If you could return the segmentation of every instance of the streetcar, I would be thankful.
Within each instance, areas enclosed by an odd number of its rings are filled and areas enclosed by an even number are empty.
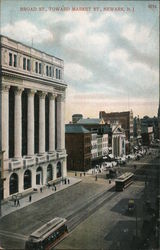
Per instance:
[[[49,250],[53,248],[57,243],[65,237],[67,236],[68,232],[66,222],[67,222],[66,219],[58,217],[56,217],[47,223],[42,226],[31,234],[26,242],[25,246],[25,250]]]
[[[122,191],[133,182],[133,178],[134,174],[130,172],[127,172],[117,178],[115,181],[115,187],[116,191]]]

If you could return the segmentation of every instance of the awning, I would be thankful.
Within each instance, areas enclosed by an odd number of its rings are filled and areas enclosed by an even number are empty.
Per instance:
[[[109,157],[105,156],[104,155],[103,159],[107,159]]]
[[[107,155],[111,158],[113,158],[115,157],[111,154]]]

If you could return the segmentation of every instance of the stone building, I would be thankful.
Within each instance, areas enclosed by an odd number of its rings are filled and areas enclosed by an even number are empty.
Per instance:
[[[5,199],[14,194],[29,192],[38,187],[43,186],[49,182],[52,182],[66,176],[67,171],[66,167],[65,132],[64,118],[65,98],[65,91],[67,86],[64,82],[63,76],[64,66],[63,60],[50,55],[1,35],[1,71],[0,106],[0,151],[4,151],[3,171],[3,175],[5,179],[3,189],[3,198]]]
[[[112,124],[118,122],[124,130],[125,131],[126,141],[126,154],[127,154],[132,150],[133,144],[133,113],[132,111],[116,112],[107,113],[104,111],[100,111],[99,113],[99,117],[104,119],[105,123],[110,124]]]
[[[114,157],[123,157],[126,153],[125,137],[125,133],[124,128],[123,130],[120,124],[113,124],[112,127],[112,153]]]

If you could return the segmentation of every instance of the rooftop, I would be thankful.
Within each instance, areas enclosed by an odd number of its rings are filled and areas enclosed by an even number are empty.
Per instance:
[[[84,119],[81,119],[76,123],[81,124],[89,124],[87,125],[92,124],[93,126],[93,124],[97,125],[101,124],[105,124],[104,120],[101,118],[88,118]]]
[[[77,124],[66,124],[65,127],[65,133],[92,133],[90,131],[86,129],[82,126]]]

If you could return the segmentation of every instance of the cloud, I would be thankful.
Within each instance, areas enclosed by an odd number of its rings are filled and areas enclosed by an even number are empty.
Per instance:
[[[84,67],[78,64],[74,63],[67,63],[69,64],[65,64],[65,75],[71,79],[76,80],[77,80],[77,78],[80,80],[87,80],[91,78],[92,77],[92,73]]]
[[[88,117],[87,112],[94,113],[101,109],[115,111],[128,109],[128,99],[133,107],[138,112],[138,105],[148,107],[142,111],[148,110],[151,114],[151,109],[155,112],[156,103],[151,104],[153,99],[158,101],[158,93],[159,63],[158,52],[159,48],[158,41],[158,29],[154,25],[156,19],[152,12],[146,12],[144,7],[143,19],[139,10],[138,3],[135,3],[136,7],[134,13],[102,12],[92,12],[88,13],[76,12],[46,12],[38,16],[38,19],[35,18],[33,24],[29,16],[26,20],[17,21],[12,25],[8,24],[1,30],[6,34],[18,40],[31,43],[32,37],[34,40],[34,47],[40,49],[63,59],[64,60],[65,80],[68,85],[67,95],[68,115],[74,112],[84,112]],[[68,1],[64,5],[71,5]],[[100,3],[106,7],[106,3]]]
[[[31,43],[33,39],[36,43],[41,43],[54,40],[53,34],[47,29],[41,28],[39,28],[34,24],[27,20],[19,20],[21,21],[16,21],[16,22],[12,24],[8,24],[1,29],[2,33],[3,34],[13,38],[14,39],[20,41],[24,41],[28,43]]]

